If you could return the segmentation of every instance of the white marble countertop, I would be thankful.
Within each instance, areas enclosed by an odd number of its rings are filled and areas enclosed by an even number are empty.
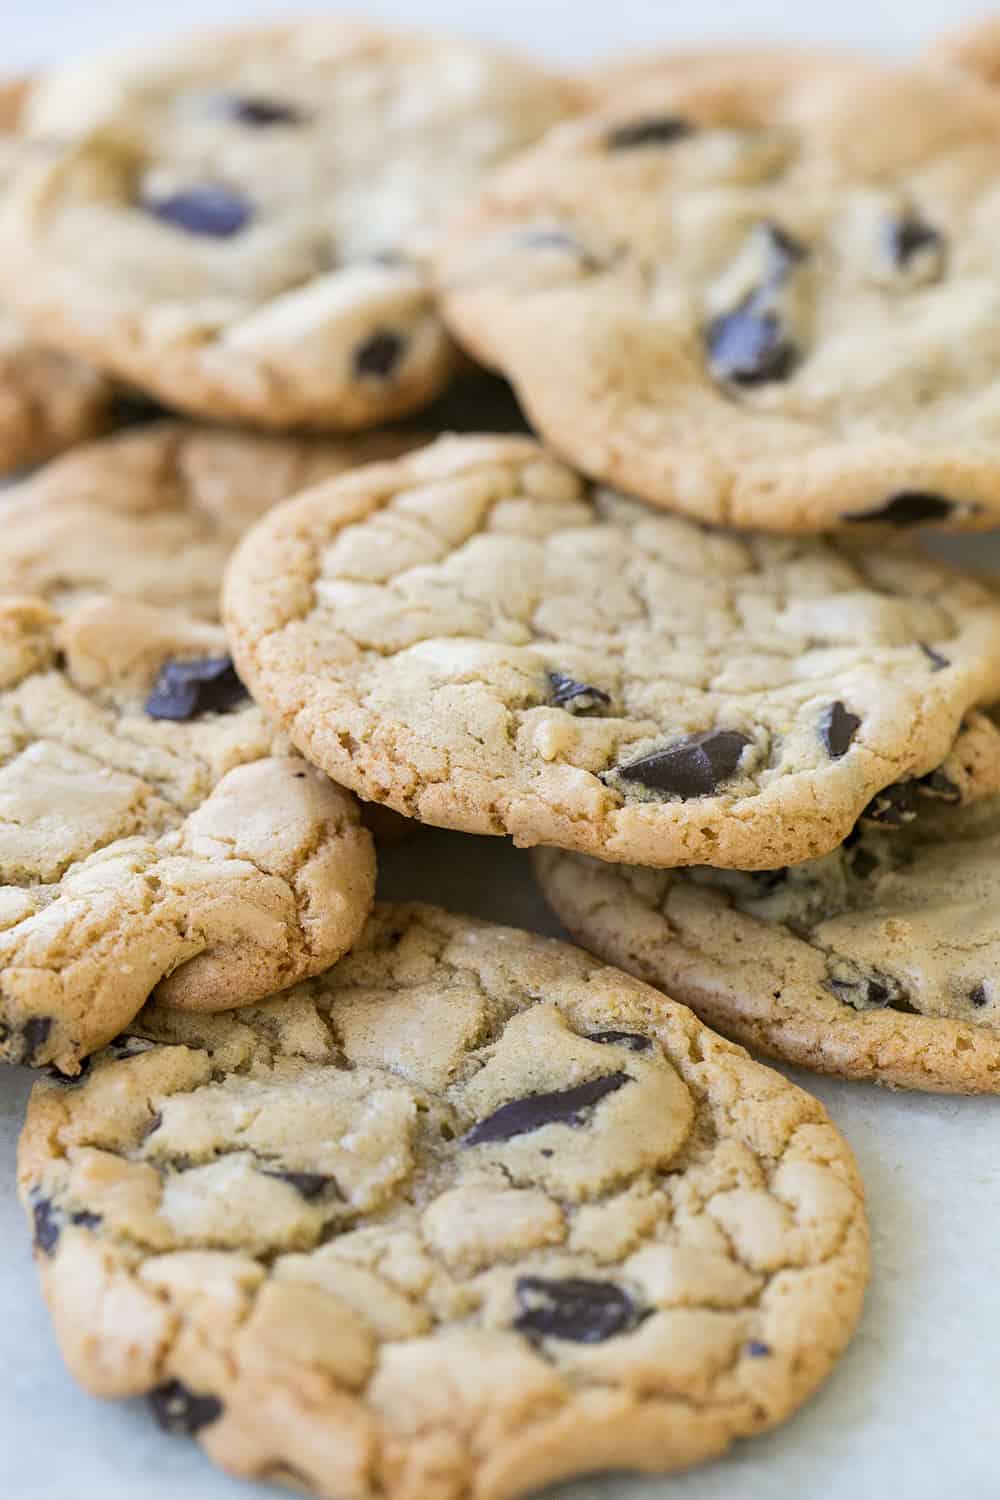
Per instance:
[[[868,1188],[875,1254],[874,1277],[861,1330],[830,1382],[799,1416],[769,1437],[744,1444],[725,1460],[671,1480],[607,1477],[563,1487],[558,1500],[892,1500],[996,1500],[1000,1493],[997,1441],[1000,1327],[1000,1148],[1000,1099],[973,1100],[897,1094],[794,1075],[820,1095],[858,1155]],[[13,1191],[15,1143],[31,1078],[21,1070],[5,1070],[0,1082],[0,1500],[264,1500],[281,1492],[237,1483],[216,1472],[193,1445],[161,1435],[141,1402],[105,1405],[78,1392],[59,1360],[31,1264],[27,1233]],[[837,6],[789,5],[787,0],[602,0],[492,0],[473,7],[468,0],[390,0],[364,6],[365,13],[474,29],[560,56],[584,58],[606,49],[705,37],[866,43],[902,52],[920,47],[934,31],[984,7],[945,0],[845,0]],[[532,886],[527,857],[499,841],[425,832],[382,864],[384,894],[435,900],[454,909],[549,932],[559,931]],[[121,0],[86,6],[78,0],[8,0],[2,7],[5,69],[45,62],[85,47],[211,18],[311,9],[299,0],[177,0],[155,11]],[[957,548],[982,564],[985,542],[980,538]],[[1000,573],[1000,538],[985,544]]]

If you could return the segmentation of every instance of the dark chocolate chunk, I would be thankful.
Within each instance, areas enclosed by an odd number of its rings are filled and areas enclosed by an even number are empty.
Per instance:
[[[560,707],[573,714],[584,715],[598,712],[611,705],[611,696],[602,690],[589,684],[582,683],[565,674],[555,671],[549,671],[547,675],[550,685],[549,702],[551,706]]]
[[[771,1346],[764,1342],[754,1339],[750,1339],[745,1346],[745,1351],[748,1356],[752,1358],[761,1358],[770,1356],[773,1352]]]
[[[744,750],[751,742],[748,737],[737,731],[718,729],[693,735],[617,768],[617,773],[624,781],[637,782],[646,787],[687,798],[710,796],[735,773]]]
[[[820,721],[820,736],[831,758],[835,759],[840,758],[847,752],[861,723],[860,717],[848,711],[842,701],[836,700],[824,712]]]
[[[913,779],[892,784],[876,794],[861,815],[863,819],[890,827],[899,827],[913,821],[916,815],[918,792],[918,783]]]
[[[969,993],[968,999],[973,1006],[982,1007],[988,1003],[989,998],[985,984],[981,983],[973,988]]]
[[[399,334],[390,330],[379,330],[367,338],[354,350],[353,359],[354,372],[358,378],[367,377],[386,379],[393,373],[404,357],[407,341]]]
[[[800,358],[800,350],[773,307],[762,306],[755,293],[735,309],[711,320],[705,331],[705,340],[712,372],[718,380],[740,385],[755,385],[789,378]]]
[[[225,713],[247,698],[247,692],[237,675],[230,656],[188,660],[171,660],[165,663],[145,704],[145,713],[156,719],[187,721],[209,712]]]
[[[632,1080],[627,1073],[616,1072],[564,1090],[530,1096],[507,1103],[471,1128],[463,1138],[463,1144],[468,1146],[489,1142],[501,1142],[554,1123],[578,1127],[586,1122],[586,1113],[604,1098]]]
[[[944,250],[944,238],[940,232],[915,214],[911,213],[890,223],[887,229],[887,240],[890,253],[896,265],[904,268],[919,252],[931,250],[936,253]]]
[[[552,1338],[584,1344],[598,1343],[632,1330],[648,1313],[638,1308],[626,1292],[612,1282],[572,1277],[555,1279],[538,1276],[521,1276],[516,1283],[516,1293],[521,1310],[512,1325],[515,1329],[531,1338]]]
[[[255,128],[265,128],[278,125],[299,124],[303,119],[302,113],[297,107],[273,98],[261,96],[235,95],[223,97],[222,104],[225,113],[236,122]]]
[[[243,230],[253,217],[253,206],[237,192],[217,184],[202,184],[178,191],[161,198],[146,198],[141,205],[153,216],[188,233],[213,238],[230,238]]]
[[[623,1046],[635,1053],[644,1052],[651,1049],[652,1044],[649,1038],[641,1034],[618,1030],[604,1030],[587,1034],[588,1040],[602,1044]]]
[[[158,1425],[165,1431],[172,1434],[189,1436],[216,1421],[223,1414],[223,1405],[216,1397],[209,1395],[198,1395],[178,1380],[171,1380],[149,1391],[148,1401]]]
[[[75,1226],[89,1228],[97,1228],[102,1222],[102,1216],[88,1211],[78,1211],[70,1214],[70,1222]]]
[[[321,1196],[331,1185],[336,1189],[335,1179],[331,1175],[304,1171],[266,1170],[262,1174],[286,1182],[298,1191],[304,1199],[311,1201]]]
[[[853,982],[831,978],[828,982],[829,988],[841,999],[862,1008],[880,1008],[889,1006],[892,999],[892,992],[889,986],[874,978],[864,979]]]
[[[760,232],[766,237],[769,263],[767,269],[768,280],[772,283],[785,279],[791,268],[807,258],[809,253],[808,248],[799,240],[774,220],[762,221],[759,227]]]
[[[52,1017],[35,1017],[24,1023],[22,1029],[23,1047],[20,1061],[26,1065],[32,1065],[35,1061],[37,1055],[49,1036],[53,1025]]]
[[[918,642],[919,648],[925,655],[931,664],[932,670],[936,672],[945,669],[951,665],[950,661],[945,657],[923,642]]]
[[[673,144],[690,136],[693,132],[693,126],[681,117],[674,115],[659,116],[645,116],[615,128],[606,137],[607,147],[612,150],[624,150]]]
[[[32,1209],[33,1235],[34,1245],[46,1254],[51,1254],[59,1239],[61,1228],[53,1211],[51,1201],[45,1198],[40,1198],[34,1202]]]
[[[851,871],[858,879],[867,879],[879,866],[879,860],[868,850],[862,846],[855,851],[851,858]]]
[[[961,800],[961,790],[944,772],[941,768],[938,768],[919,779],[919,788],[924,794],[952,805],[957,805]]]
[[[842,514],[842,520],[860,523],[883,523],[898,526],[918,525],[927,522],[947,519],[958,508],[954,502],[934,493],[914,490],[898,492],[881,504],[864,511]]]

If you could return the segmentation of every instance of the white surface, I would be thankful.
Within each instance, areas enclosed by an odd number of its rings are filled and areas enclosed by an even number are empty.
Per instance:
[[[567,1486],[558,1500],[803,1500],[998,1500],[997,1428],[1000,1279],[996,1267],[1000,1228],[1000,1101],[892,1095],[867,1087],[839,1085],[795,1075],[819,1093],[857,1152],[868,1187],[875,1251],[874,1278],[862,1329],[832,1380],[802,1414],[773,1436],[740,1446],[727,1460],[673,1480],[608,1478]],[[193,1445],[161,1436],[141,1403],[104,1405],[78,1392],[59,1361],[31,1266],[27,1235],[12,1191],[15,1144],[30,1078],[10,1069],[0,1087],[0,1500],[252,1500],[279,1492],[235,1483],[216,1473]],[[776,0],[632,0],[626,5],[589,0],[499,0],[475,7],[467,0],[366,4],[365,13],[467,27],[569,58],[684,38],[820,39],[906,50],[918,48],[935,30],[983,8],[944,0],[845,0],[836,7]],[[427,833],[383,862],[385,894],[425,899],[543,931],[557,931],[532,887],[528,859],[500,842]],[[4,0],[4,67],[11,69],[135,34],[215,17],[305,10],[305,4],[179,0],[156,10],[135,1]],[[983,541],[962,545],[970,559],[984,559]]]

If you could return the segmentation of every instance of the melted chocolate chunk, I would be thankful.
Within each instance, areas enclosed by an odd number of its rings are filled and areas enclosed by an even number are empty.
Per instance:
[[[985,984],[980,983],[971,990],[968,997],[971,1004],[976,1007],[984,1007],[988,1002],[989,998]]]
[[[952,805],[957,805],[961,800],[961,792],[959,787],[939,768],[919,779],[919,788],[924,794]]]
[[[148,1401],[157,1423],[164,1431],[177,1435],[189,1436],[216,1421],[223,1414],[223,1405],[216,1397],[209,1395],[198,1395],[178,1380],[171,1380],[149,1391]]]
[[[652,1044],[649,1038],[641,1034],[618,1030],[605,1030],[587,1034],[587,1039],[593,1042],[609,1045],[620,1045],[635,1053],[645,1052],[651,1049]]]
[[[748,1356],[752,1358],[761,1358],[770,1356],[773,1352],[771,1346],[766,1343],[759,1340],[750,1339],[745,1346],[745,1351]]]
[[[560,672],[551,671],[547,674],[550,686],[549,702],[551,706],[560,707],[573,714],[584,715],[598,712],[611,705],[611,698],[608,693],[589,684],[582,683]]]
[[[531,1338],[552,1338],[584,1344],[598,1343],[632,1330],[648,1313],[638,1308],[626,1292],[611,1282],[572,1277],[553,1279],[536,1276],[522,1276],[516,1281],[516,1293],[521,1310],[512,1325],[515,1329]]]
[[[736,731],[718,729],[693,735],[617,768],[617,774],[624,780],[685,798],[710,796],[735,773],[744,750],[751,742],[748,737]]]
[[[51,1254],[59,1239],[61,1227],[56,1218],[50,1200],[42,1198],[35,1202],[32,1208],[33,1242],[36,1247],[46,1254]]]
[[[51,1017],[35,1017],[25,1022],[22,1028],[23,1047],[21,1057],[22,1064],[33,1065],[37,1055],[50,1035],[53,1023]]]
[[[801,351],[786,330],[777,312],[772,307],[761,307],[757,294],[753,294],[736,309],[712,319],[705,330],[705,340],[712,372],[717,379],[737,385],[756,385],[788,378],[798,363]]]
[[[861,723],[860,717],[848,711],[842,701],[837,700],[826,709],[820,721],[820,736],[831,758],[836,759],[841,758],[849,748]]]
[[[328,1188],[332,1187],[336,1190],[336,1181],[331,1175],[304,1171],[264,1170],[263,1175],[286,1182],[298,1191],[305,1200],[311,1201],[321,1197]]]
[[[647,116],[614,128],[606,137],[607,147],[612,150],[624,150],[671,145],[694,134],[692,125],[681,117],[673,115]]]
[[[913,821],[916,816],[918,792],[918,783],[913,779],[892,784],[878,793],[867,806],[860,816],[865,820],[891,827],[900,827]]]
[[[842,514],[842,520],[860,523],[883,523],[898,526],[907,526],[945,519],[952,515],[957,508],[954,502],[934,493],[919,491],[900,491],[881,504],[866,511]]]
[[[936,672],[945,669],[951,665],[950,661],[945,657],[923,642],[918,642],[919,648],[925,655],[931,664],[932,670]]]
[[[463,1138],[463,1144],[469,1146],[490,1142],[502,1142],[554,1123],[564,1124],[576,1128],[585,1124],[587,1112],[604,1098],[632,1081],[628,1073],[616,1072],[564,1090],[530,1096],[507,1103],[471,1128]]]
[[[227,96],[223,101],[224,112],[236,122],[255,128],[266,128],[278,125],[300,124],[304,117],[298,108],[282,101],[264,96],[244,96]]]
[[[353,365],[355,374],[358,378],[369,377],[383,380],[388,378],[402,361],[406,348],[406,341],[401,335],[390,330],[378,330],[356,348],[353,355]]]
[[[233,708],[249,696],[237,675],[230,656],[201,658],[197,660],[171,660],[165,663],[145,704],[145,713],[156,719],[187,721],[209,712],[223,713]]]
[[[944,250],[944,238],[940,232],[914,214],[909,214],[890,223],[887,230],[887,239],[890,255],[897,266],[904,268],[921,252],[932,251],[936,257]]]
[[[859,1008],[884,1008],[890,1005],[893,994],[887,985],[874,978],[852,982],[830,978],[827,985],[837,997]]]
[[[142,205],[151,215],[190,234],[212,238],[230,238],[243,230],[253,217],[253,206],[239,194],[228,188],[213,184],[203,184],[175,192],[164,197],[144,199]]]

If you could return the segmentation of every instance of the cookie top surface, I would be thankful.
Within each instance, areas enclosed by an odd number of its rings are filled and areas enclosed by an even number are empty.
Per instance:
[[[430,401],[455,368],[455,353],[434,308],[424,263],[430,240],[451,208],[491,165],[534,140],[576,103],[576,87],[488,45],[328,18],[211,34],[56,70],[32,95],[28,128],[46,143],[70,139],[25,167],[6,209],[1,279],[32,327],[59,346],[86,353],[179,409],[273,427],[359,428],[402,414]]]
[[[214,1011],[247,1003],[326,967],[351,945],[373,902],[374,854],[353,798],[290,753],[236,678],[219,628],[123,601],[93,601],[62,617],[36,599],[0,601],[0,1059],[77,1071],[82,1058],[117,1034],[153,992],[168,1004]]]
[[[1000,97],[947,69],[893,70],[861,64],[789,75],[787,83],[650,80],[578,122],[571,122],[495,174],[442,239],[438,270],[446,315],[463,342],[512,381],[535,428],[581,469],[654,502],[712,522],[795,532],[879,525],[995,526],[1000,509],[1000,351],[996,336],[1000,281],[993,249],[999,217]]]
[[[213,1018],[146,1009],[132,1034],[95,1058],[80,1085],[38,1085],[21,1142],[21,1189],[36,1232],[38,1262],[65,1358],[84,1385],[110,1397],[150,1392],[163,1424],[195,1435],[217,1462],[243,1476],[284,1479],[328,1497],[511,1497],[572,1473],[631,1466],[663,1471],[702,1459],[786,1416],[826,1374],[856,1322],[868,1263],[861,1188],[848,1148],[815,1100],[706,1030],[685,1008],[566,945],[424,907],[378,907],[356,948],[329,973],[260,1008]]]
[[[934,63],[944,63],[955,66],[968,75],[992,86],[1000,85],[1000,16],[992,15],[977,18],[934,38],[927,52],[927,61]]]
[[[114,595],[161,607],[182,608],[204,619],[218,619],[221,580],[229,553],[247,527],[277,502],[353,466],[402,454],[426,439],[400,432],[381,432],[327,440],[248,433],[165,421],[117,434],[74,450],[0,496],[3,547],[0,556],[0,593],[32,593],[65,609],[96,593]]]
[[[85,362],[49,349],[36,342],[9,306],[0,306],[0,473],[25,465],[40,462],[76,442],[93,436],[111,424],[113,395],[111,383]],[[0,83],[0,196],[17,164],[20,147],[17,132],[30,87],[28,79]]]
[[[967,707],[996,697],[1000,688],[1000,607],[993,591],[903,546],[864,549],[848,540],[721,534],[586,484],[532,441],[448,438],[406,458],[340,478],[270,512],[245,538],[229,567],[223,607],[239,672],[309,760],[364,796],[426,822],[571,848],[630,863],[772,867],[828,851],[842,840],[874,794],[891,782],[932,772],[951,750]]]
[[[688,88],[695,83],[700,88],[757,88],[764,91],[840,67],[854,70],[871,64],[867,58],[834,47],[739,44],[685,46],[661,50],[646,48],[599,61],[583,75],[597,99],[611,99],[646,83],[676,83]]]
[[[826,1073],[918,1089],[972,1093],[1000,1093],[1000,931],[1000,798],[958,812],[941,809],[894,830],[864,824],[846,845],[822,858],[783,870],[753,874],[705,869],[667,872],[615,867],[548,849],[537,852],[535,869],[548,899],[576,938],[593,951],[683,998],[712,1026],[770,1054]]]

